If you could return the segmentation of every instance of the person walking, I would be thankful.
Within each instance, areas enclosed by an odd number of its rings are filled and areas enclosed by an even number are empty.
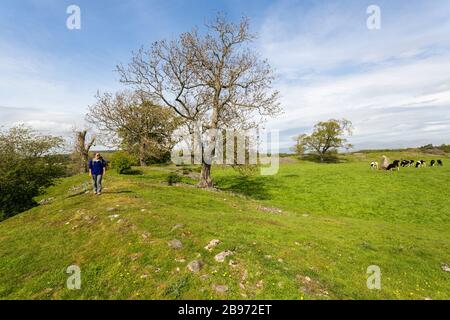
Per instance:
[[[102,179],[106,172],[106,163],[104,159],[102,157],[100,153],[96,153],[94,158],[89,161],[89,176],[92,177],[93,181],[93,186],[94,192],[96,195],[100,195],[102,191]]]

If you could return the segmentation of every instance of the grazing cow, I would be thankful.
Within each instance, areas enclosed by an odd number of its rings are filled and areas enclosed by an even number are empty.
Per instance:
[[[419,168],[426,167],[426,161],[422,160],[418,160],[416,164],[416,168]]]
[[[402,160],[401,165],[403,167],[409,167],[410,165],[410,161],[406,160]]]
[[[374,161],[372,162],[371,162],[370,166],[372,167],[370,168],[374,170],[379,168],[379,166],[378,162]]]
[[[399,170],[399,162],[400,162],[399,160],[395,160],[391,165],[390,163],[386,170],[388,171],[392,170],[397,169],[398,172]]]
[[[410,160],[410,166],[413,166],[415,162],[414,160]]]
[[[437,160],[437,165],[439,166],[443,166],[443,164],[442,160]]]
[[[378,170],[378,162],[374,161],[373,160],[370,164],[370,168],[373,170]]]
[[[430,165],[432,168],[435,164],[435,160],[431,160]]]

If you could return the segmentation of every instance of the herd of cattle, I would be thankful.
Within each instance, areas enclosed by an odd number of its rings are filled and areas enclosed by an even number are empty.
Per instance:
[[[371,165],[371,169],[378,169],[390,171],[393,170],[399,170],[401,165],[401,167],[414,167],[419,168],[426,167],[428,163],[424,160],[417,160],[419,161],[411,160],[394,160],[391,164],[389,161],[387,157],[386,156],[382,156],[382,161],[380,166],[379,163],[375,161],[371,162],[370,167]],[[442,160],[431,160],[430,165],[431,166],[443,166],[443,164]]]

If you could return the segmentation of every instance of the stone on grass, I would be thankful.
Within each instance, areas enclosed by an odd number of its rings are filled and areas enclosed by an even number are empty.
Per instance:
[[[216,255],[214,258],[217,262],[224,262],[226,257],[232,255],[233,253],[232,251],[226,250],[228,251],[224,251]]]
[[[182,244],[180,240],[176,239],[174,239],[168,242],[168,246],[174,249],[178,249],[182,248]]]
[[[445,272],[450,272],[450,268],[447,263],[443,263],[441,266],[442,270]]]
[[[191,262],[186,267],[192,272],[196,273],[200,271],[203,266],[203,262],[199,260],[195,260]]]
[[[276,214],[281,214],[283,211],[281,209],[273,207],[269,207],[259,206],[258,209],[265,212]]]
[[[220,240],[216,239],[214,239],[210,241],[204,248],[209,251],[212,251],[214,247],[216,247],[220,242]]]
[[[224,285],[213,285],[213,289],[217,292],[220,293],[224,293],[228,291],[228,286]]]
[[[38,204],[42,205],[51,203],[54,199],[55,198],[51,197],[49,198],[43,199],[38,202]]]

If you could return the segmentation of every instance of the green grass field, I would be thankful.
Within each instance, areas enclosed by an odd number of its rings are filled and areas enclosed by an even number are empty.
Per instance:
[[[381,158],[379,153],[364,153],[346,157],[340,164],[320,164],[283,157],[279,173],[274,176],[241,176],[233,170],[215,167],[213,173],[218,192],[194,188],[195,180],[185,176],[181,185],[167,186],[164,179],[174,166],[145,168],[140,175],[117,175],[111,171],[105,179],[105,193],[99,197],[85,193],[88,177],[79,176],[63,179],[41,198],[54,198],[49,202],[0,223],[0,299],[331,299],[450,299],[450,273],[443,270],[442,263],[450,263],[450,161],[445,158],[443,168],[406,168],[396,172],[371,171],[368,162]],[[67,290],[66,285],[66,268],[74,263],[81,267],[81,290]],[[366,268],[371,265],[379,265],[382,273],[382,290],[368,290]],[[399,153],[387,155],[391,158],[432,159],[426,155]],[[187,263],[200,259],[204,265],[197,274],[187,269]],[[233,252],[224,262],[216,262],[213,256],[228,249]],[[210,252],[204,248],[212,238],[222,241]],[[183,246],[177,249],[169,248],[168,241],[179,239]]]

